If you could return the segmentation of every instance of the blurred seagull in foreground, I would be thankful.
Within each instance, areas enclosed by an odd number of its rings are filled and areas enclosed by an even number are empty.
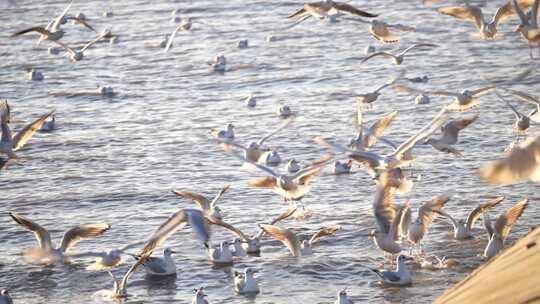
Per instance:
[[[407,48],[401,52],[395,55],[388,52],[383,51],[379,52],[376,52],[362,59],[361,63],[363,63],[367,61],[372,58],[379,56],[389,57],[395,65],[401,65],[403,62],[406,54],[410,51],[416,48],[423,47],[436,47],[439,45],[427,43],[418,43],[420,44],[415,44]]]
[[[34,233],[39,245],[39,247],[26,250],[24,252],[25,257],[31,262],[47,265],[68,262],[69,258],[67,255],[68,251],[78,242],[86,238],[100,236],[108,230],[110,229],[110,225],[102,223],[96,224],[88,224],[80,225],[70,229],[65,233],[60,245],[61,246],[55,247],[52,243],[49,232],[39,225],[17,213],[10,212],[9,215],[14,221],[28,230]]]
[[[487,211],[501,203],[505,199],[504,195],[490,200],[485,203],[481,204],[468,214],[466,220],[461,219],[457,220],[455,219],[447,213],[442,210],[438,212],[443,216],[451,220],[454,230],[454,238],[457,240],[473,239],[472,228],[474,224],[480,217],[483,213]]]
[[[13,304],[13,301],[10,294],[9,293],[7,289],[1,289],[0,292],[0,304]]]
[[[529,140],[516,147],[499,159],[488,163],[482,166],[479,171],[481,178],[491,184],[502,185],[507,185],[527,181],[529,180],[540,184],[540,134]]]
[[[483,213],[484,219],[484,224],[489,236],[489,241],[484,252],[484,257],[490,258],[498,254],[504,247],[504,243],[509,234],[512,227],[522,214],[525,209],[528,205],[528,200],[524,199],[513,206],[500,215],[493,226],[492,225],[487,213]]]
[[[317,241],[326,236],[331,236],[335,234],[342,226],[336,225],[330,226],[322,228],[316,233],[308,240],[299,241],[297,235],[293,231],[289,229],[285,229],[272,225],[260,224],[259,226],[264,232],[283,243],[290,251],[294,257],[309,255],[313,253],[313,247]]]

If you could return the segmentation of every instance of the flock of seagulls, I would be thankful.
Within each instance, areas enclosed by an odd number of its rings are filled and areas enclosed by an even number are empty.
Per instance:
[[[434,220],[449,220],[453,228],[453,237],[462,242],[475,237],[473,227],[481,217],[488,236],[483,256],[489,260],[503,250],[510,231],[528,206],[526,198],[506,210],[492,223],[489,213],[503,202],[504,197],[495,197],[473,209],[465,220],[452,217],[444,208],[453,199],[445,192],[418,206],[415,219],[410,201],[400,205],[394,202],[396,196],[410,192],[415,182],[404,171],[411,170],[416,160],[412,152],[416,145],[428,145],[441,152],[464,158],[464,153],[459,148],[459,134],[478,119],[479,114],[465,116],[461,114],[480,106],[479,98],[493,92],[514,113],[516,120],[514,128],[521,136],[501,158],[482,166],[478,175],[485,181],[494,184],[508,184],[531,180],[540,183],[540,136],[526,140],[526,133],[532,122],[540,122],[540,100],[529,93],[512,90],[512,82],[459,91],[426,91],[408,86],[405,82],[426,82],[427,78],[407,79],[403,73],[374,90],[356,97],[355,135],[346,146],[319,135],[313,142],[327,148],[329,152],[306,166],[294,159],[288,160],[284,173],[274,167],[283,161],[276,149],[266,145],[271,138],[294,123],[297,115],[288,105],[280,105],[275,112],[284,122],[258,140],[245,144],[237,141],[233,123],[227,124],[224,129],[210,129],[210,136],[228,155],[242,163],[241,167],[261,176],[248,182],[249,187],[266,189],[280,196],[288,207],[275,218],[255,226],[257,232],[251,237],[227,222],[218,203],[230,187],[225,185],[211,200],[197,193],[173,189],[174,194],[182,200],[194,202],[198,207],[182,209],[174,213],[146,238],[117,247],[90,252],[73,252],[73,247],[80,241],[101,236],[112,227],[106,223],[98,223],[78,225],[67,231],[58,245],[53,244],[50,232],[35,222],[16,212],[8,213],[14,222],[35,235],[38,246],[24,250],[23,255],[28,262],[44,265],[64,264],[77,259],[95,259],[86,269],[90,271],[107,271],[113,280],[113,288],[103,293],[107,298],[120,299],[128,297],[128,282],[131,276],[142,268],[149,277],[175,275],[177,270],[174,258],[175,250],[165,246],[160,257],[152,254],[178,231],[189,225],[211,263],[218,266],[233,265],[247,255],[261,254],[262,238],[272,238],[282,243],[294,257],[316,254],[314,247],[321,239],[339,234],[342,229],[338,224],[322,227],[308,239],[301,239],[294,230],[284,227],[281,222],[292,217],[299,217],[306,211],[302,201],[318,175],[333,161],[333,174],[349,174],[355,164],[370,175],[375,185],[372,209],[375,228],[368,235],[383,255],[383,261],[389,261],[392,269],[366,268],[384,284],[403,287],[414,283],[414,272],[409,267],[413,263],[429,269],[445,269],[455,265],[457,261],[426,254],[421,244]],[[448,101],[428,123],[398,145],[384,138],[384,132],[399,115],[397,110],[373,121],[370,127],[364,127],[364,114],[376,104],[382,90],[391,88],[401,92],[417,94],[417,103],[429,103],[429,96],[447,96]],[[482,39],[496,39],[499,24],[516,15],[521,23],[516,30],[526,40],[533,58],[532,48],[540,46],[540,30],[538,26],[538,12],[540,0],[510,0],[499,8],[490,22],[486,22],[481,8],[470,4],[437,8],[439,13],[474,22]],[[106,39],[114,41],[114,36],[109,29],[99,33],[86,21],[84,14],[68,15],[73,1],[46,26],[34,26],[12,34],[13,39],[31,33],[39,34],[38,43],[47,42],[59,46],[74,63],[83,59],[87,49]],[[45,113],[27,125],[14,135],[11,130],[11,113],[8,101],[1,101],[0,106],[1,139],[0,153],[8,158],[1,162],[4,171],[10,162],[20,159],[18,153],[37,131],[55,131],[55,110]],[[311,17],[336,21],[344,15],[366,18],[375,18],[380,16],[345,3],[326,0],[307,4],[286,18],[295,19],[295,25]],[[391,31],[414,32],[415,28],[374,19],[368,21],[360,20],[371,25],[368,30],[374,38],[383,43],[391,44],[400,41]],[[254,295],[260,292],[256,269],[247,268],[235,273],[231,287],[240,295]],[[64,40],[64,26],[69,19],[97,34],[83,46],[69,46]],[[376,57],[389,57],[396,66],[402,64],[406,55],[415,49],[438,47],[431,43],[417,43],[398,53],[372,50],[361,61],[366,64]],[[166,52],[173,48],[175,37],[181,32],[190,31],[195,21],[179,18],[180,23],[159,45]],[[231,233],[232,240],[213,245],[210,232],[219,226]],[[522,114],[501,93],[508,94],[536,108],[528,114]],[[215,72],[227,72],[225,55],[218,55],[209,64]],[[194,291],[193,304],[210,303],[202,286]],[[133,264],[120,279],[112,271],[130,259]],[[346,289],[338,291],[336,304],[352,304]],[[0,303],[13,303],[10,293],[3,288],[0,292]],[[111,87],[99,86],[96,93],[104,96],[115,94]],[[29,79],[39,81],[44,76],[35,70],[29,70]],[[254,107],[258,104],[251,94],[245,101],[246,106]],[[238,42],[238,48],[249,48],[248,40]],[[105,16],[112,17],[112,12],[106,12]]]

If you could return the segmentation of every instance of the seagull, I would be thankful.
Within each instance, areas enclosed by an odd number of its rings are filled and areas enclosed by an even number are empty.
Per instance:
[[[504,196],[500,196],[490,200],[485,203],[479,205],[471,212],[470,212],[465,221],[462,219],[456,220],[451,216],[447,213],[443,211],[438,211],[441,215],[451,220],[454,230],[454,238],[457,240],[473,239],[472,228],[474,224],[481,215],[502,202],[505,198]]]
[[[510,152],[499,159],[485,164],[481,167],[479,172],[482,179],[490,184],[501,185],[507,185],[530,180],[540,184],[540,134],[535,137],[525,142],[521,145],[513,148]]]
[[[416,220],[409,225],[408,234],[408,238],[409,242],[416,246],[417,245],[421,247],[420,243],[423,238],[428,231],[429,227],[434,219],[439,215],[441,211],[444,206],[450,199],[450,197],[446,195],[441,195],[434,198],[430,201],[422,205],[418,210],[418,216]]]
[[[303,8],[297,11],[291,15],[286,18],[307,18],[313,16],[320,19],[324,19],[330,15],[341,14],[346,14],[372,18],[379,16],[356,8],[348,4],[341,2],[337,2],[330,0],[325,0],[320,2],[306,3],[304,4]]]
[[[444,125],[441,129],[442,134],[439,139],[429,138],[425,143],[430,145],[437,150],[448,153],[452,153],[459,157],[463,158],[463,154],[452,146],[458,142],[458,136],[459,132],[475,121],[478,117],[478,114],[461,119],[456,119],[451,121]]]
[[[498,254],[504,247],[504,243],[512,227],[522,214],[525,209],[528,205],[528,199],[520,201],[500,215],[493,226],[492,225],[487,213],[483,213],[484,219],[484,224],[489,236],[489,241],[484,252],[484,257],[491,258]]]
[[[222,265],[228,265],[233,263],[233,257],[232,253],[229,248],[230,244],[230,243],[226,241],[222,241],[218,246],[213,247],[209,246],[208,249],[208,255],[210,260],[213,264]]]
[[[73,2],[72,0],[61,14],[50,22],[45,28],[38,26],[32,27],[15,33],[10,36],[15,37],[21,35],[31,32],[36,32],[41,34],[37,44],[39,45],[43,40],[57,41],[63,37],[65,33],[64,31],[60,29],[62,22],[65,22],[65,17]]]
[[[55,247],[53,246],[49,232],[39,225],[17,213],[10,212],[9,215],[15,222],[34,233],[40,247],[25,250],[24,255],[32,261],[40,264],[49,265],[57,263],[62,263],[70,261],[66,253],[77,243],[86,238],[95,237],[101,235],[110,229],[110,225],[102,223],[96,224],[86,224],[77,226],[67,231],[64,236],[59,247]]]
[[[209,304],[209,302],[206,298],[207,296],[208,295],[204,293],[204,288],[202,287],[198,288],[200,289],[194,289],[195,293],[195,294],[192,300],[191,304]]]
[[[500,99],[507,104],[514,114],[516,120],[514,124],[514,130],[519,134],[525,134],[529,128],[530,126],[530,120],[531,120],[529,115],[533,115],[534,112],[528,115],[524,115],[521,113],[511,104],[499,94],[495,92],[499,99]]]
[[[535,109],[527,115],[533,122],[540,123],[540,99],[532,96],[532,95],[522,92],[514,90],[508,89],[504,89],[522,101],[524,101],[536,106],[536,109]]]
[[[368,29],[372,36],[376,39],[384,43],[395,43],[399,42],[399,37],[395,36],[390,33],[390,27],[399,31],[415,31],[415,28],[398,24],[390,24],[374,19],[372,19],[370,25]]]
[[[165,47],[164,52],[168,52],[168,51],[172,46],[174,39],[179,31],[188,31],[191,29],[192,23],[189,19],[185,19],[187,20],[183,20],[175,29],[171,34]]]
[[[42,81],[44,78],[43,74],[41,72],[34,69],[30,69],[28,72],[28,80],[37,81]]]
[[[14,152],[21,149],[31,139],[35,132],[41,128],[44,123],[54,112],[54,110],[42,115],[37,119],[28,124],[13,137],[11,129],[8,124],[11,120],[10,109],[9,105],[5,99],[4,101],[0,102],[0,125],[2,132],[2,136],[0,140],[0,153],[3,153],[7,155],[9,159],[18,157]]]
[[[412,284],[412,280],[411,275],[407,266],[405,262],[409,258],[403,255],[399,255],[397,258],[397,267],[396,271],[381,271],[377,269],[369,269],[376,274],[381,278],[381,283],[394,286],[404,286]]]
[[[0,304],[13,304],[13,301],[10,294],[9,293],[7,289],[1,289],[0,292]]]
[[[265,152],[272,152],[267,149],[263,147],[264,143],[269,139],[284,129],[293,121],[294,117],[290,117],[282,123],[274,130],[268,133],[263,137],[256,141],[252,141],[246,146],[243,145],[230,139],[224,140],[218,136],[216,139],[223,144],[231,146],[243,150],[245,159],[250,162],[259,162],[259,161]],[[276,162],[278,163],[282,160],[280,159]],[[275,160],[275,155],[272,156]],[[272,153],[275,154],[276,152]]]
[[[252,237],[248,236],[238,229],[231,226],[230,230],[237,235],[237,236],[242,242],[243,249],[249,254],[256,254],[260,253],[261,245],[260,241],[261,237],[266,233],[260,227],[257,234]],[[299,207],[291,206],[270,222],[270,225],[274,225],[278,223],[283,220],[288,218],[294,214]]]
[[[300,256],[311,255],[313,252],[313,247],[317,241],[319,241],[322,237],[335,235],[335,233],[342,227],[338,225],[329,226],[322,228],[316,233],[308,240],[299,241],[297,236],[292,230],[288,229],[284,229],[277,226],[272,225],[260,224],[259,226],[264,232],[283,243],[289,249],[293,256],[297,257]]]
[[[335,175],[346,174],[350,173],[351,171],[352,164],[352,160],[349,160],[345,162],[340,162],[338,159],[334,164],[333,172]]]
[[[506,4],[498,9],[490,22],[486,22],[481,8],[477,6],[466,3],[461,6],[442,7],[436,10],[441,14],[449,15],[462,20],[472,21],[476,26],[482,39],[486,40],[495,38],[496,34],[498,33],[497,26],[509,17],[515,14],[515,11],[511,1],[508,1]],[[526,0],[526,2],[533,2],[529,0]],[[525,1],[519,1],[524,3]]]
[[[239,238],[235,238],[232,244],[234,249],[232,252],[232,255],[238,257],[242,257],[246,256],[246,252],[243,246],[243,241]]]
[[[91,46],[97,42],[105,38],[105,37],[109,34],[106,33],[99,35],[94,39],[89,42],[81,48],[79,49],[74,49],[63,43],[59,41],[55,41],[55,42],[70,54],[70,58],[72,62],[77,62],[83,59],[84,57],[84,51],[85,51]]]
[[[464,112],[470,110],[470,109],[479,105],[477,98],[486,94],[495,89],[496,87],[495,85],[491,85],[474,90],[464,90],[461,92],[437,91],[424,91],[413,88],[403,85],[398,85],[393,87],[399,91],[403,91],[418,94],[431,95],[448,96],[454,98],[453,102],[448,105],[447,108],[449,111],[456,112]]]
[[[256,106],[257,104],[257,99],[252,95],[254,94],[249,94],[246,98],[244,102],[246,106],[252,108]]]
[[[87,267],[87,270],[92,271],[101,271],[110,269],[118,266],[122,264],[124,260],[123,260],[122,256],[127,254],[128,255],[127,251],[134,248],[141,246],[150,241],[151,240],[142,240],[144,241],[133,242],[129,244],[119,248],[112,249],[100,251],[92,251],[73,253],[68,254],[69,259],[76,258],[83,258],[92,257],[96,259],[92,264]]]
[[[117,299],[126,298],[129,296],[127,292],[127,285],[128,281],[132,274],[144,264],[148,256],[143,256],[135,262],[129,269],[122,278],[121,282],[116,278],[112,272],[108,271],[108,275],[109,274],[113,280],[113,289],[109,296],[113,299]]]
[[[226,70],[226,59],[224,55],[220,54],[221,55],[216,55],[211,63],[208,64],[213,68],[213,70],[216,72],[225,72]]]
[[[222,140],[230,140],[234,139],[235,136],[234,131],[234,125],[230,123],[228,124],[227,125],[226,130],[223,130],[211,129],[210,133],[215,139]]]
[[[265,152],[260,156],[260,157],[258,161],[259,164],[270,166],[276,166],[281,162],[281,158],[277,151],[275,150],[270,150]]]
[[[238,41],[237,46],[240,49],[244,49],[249,47],[249,43],[247,39],[245,39]]]
[[[352,300],[348,299],[346,288],[345,288],[340,291],[339,291],[337,295],[337,300],[333,303],[336,304],[354,304]]]
[[[374,177],[380,172],[404,166],[411,162],[409,160],[404,158],[406,152],[416,145],[417,142],[429,136],[445,122],[447,118],[446,110],[444,107],[432,120],[431,122],[396,148],[395,151],[388,155],[382,156],[373,152],[363,151],[355,151],[339,145],[330,142],[320,137],[315,137],[314,140],[318,144],[330,147],[341,154],[345,154],[365,167],[370,175]]]
[[[292,115],[293,115],[291,108],[287,105],[281,105],[277,107],[276,113],[282,118],[287,118]]]
[[[356,98],[357,102],[357,106],[361,106],[365,105],[370,104],[376,101],[380,95],[380,91],[387,87],[391,86],[398,80],[399,80],[402,75],[393,78],[380,86],[376,89],[374,91],[363,94],[359,94]]]
[[[194,209],[181,209],[173,214],[153,232],[149,238],[149,240],[138,255],[140,257],[148,256],[152,251],[177,231],[189,224],[199,240],[206,246],[209,239],[209,230],[207,226],[207,221],[206,221],[202,211]]]
[[[513,5],[516,12],[521,22],[515,30],[515,32],[519,32],[522,36],[527,42],[529,46],[529,54],[531,59],[534,59],[532,52],[532,48],[536,47],[540,48],[540,29],[538,25],[538,11],[540,3],[540,0],[535,0],[532,9],[530,16],[526,15],[519,6],[516,0],[512,0]]]
[[[439,256],[431,255],[429,259],[425,257],[420,257],[418,261],[422,269],[435,270],[439,270],[448,269],[455,266],[459,265],[459,264],[458,260],[450,258],[448,260],[445,255],[441,258],[437,257]]]
[[[285,201],[297,201],[302,199],[309,190],[309,185],[311,181],[324,167],[332,157],[327,155],[326,155],[309,166],[293,174],[279,174],[270,168],[260,164],[247,162],[245,163],[270,175],[250,181],[248,185],[252,187],[263,188],[268,188],[283,197]],[[244,161],[246,160],[239,155],[235,155]]]
[[[379,119],[374,122],[369,129],[363,129],[363,116],[361,107],[357,107],[357,113],[354,124],[358,132],[355,138],[350,141],[349,147],[357,151],[365,151],[370,149],[379,139],[392,122],[398,113],[396,110]]]
[[[53,113],[50,117],[51,119],[44,122],[40,129],[40,131],[45,132],[50,132],[55,130],[55,124],[56,120],[55,119],[56,115]]]
[[[177,253],[169,248],[165,248],[163,252],[163,257],[154,257],[148,256],[143,263],[144,268],[147,274],[151,276],[167,276],[176,275],[176,267],[173,257],[172,259],[172,254]],[[139,259],[139,257],[136,258]]]
[[[231,185],[225,185],[214,197],[211,202],[205,197],[199,194],[191,192],[185,191],[181,191],[173,190],[172,192],[178,196],[188,200],[192,201],[198,205],[202,210],[204,215],[211,223],[220,222],[223,220],[220,208],[216,205],[222,195],[228,191]]]
[[[376,192],[374,201],[372,205],[374,215],[377,226],[377,229],[372,230],[369,235],[373,240],[377,247],[383,251],[385,256],[388,254],[392,255],[400,253],[402,251],[402,247],[398,244],[401,228],[404,222],[404,217],[410,207],[407,205],[397,208],[393,203],[393,198],[399,187],[399,182],[385,174],[380,177],[376,187]]]
[[[411,50],[415,48],[422,47],[436,47],[439,45],[427,43],[418,43],[420,44],[415,44],[407,48],[401,52],[395,55],[388,52],[380,51],[382,52],[376,52],[362,59],[361,63],[363,63],[374,57],[381,56],[390,57],[395,65],[400,65],[402,64],[406,54]]]
[[[257,282],[253,275],[256,271],[249,268],[244,269],[244,274],[239,273],[235,271],[234,274],[234,279],[235,291],[239,294],[259,294],[260,290]]]
[[[299,162],[294,159],[291,159],[287,164],[287,172],[290,173],[295,173],[302,169],[300,165]]]

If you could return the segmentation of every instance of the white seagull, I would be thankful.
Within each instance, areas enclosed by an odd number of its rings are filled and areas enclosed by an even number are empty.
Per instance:
[[[304,240],[300,242],[296,234],[292,230],[288,229],[284,229],[277,226],[272,225],[260,224],[259,226],[264,232],[283,243],[290,251],[294,257],[310,255],[313,253],[313,247],[317,241],[326,236],[331,236],[335,234],[342,226],[336,225],[330,226],[322,228],[316,233],[308,240]]]
[[[409,258],[403,255],[399,255],[397,258],[397,267],[396,271],[381,271],[377,269],[369,269],[376,274],[381,278],[381,283],[394,286],[404,286],[412,284],[412,280],[410,272],[405,262]]]
[[[234,279],[235,291],[239,294],[259,294],[260,290],[257,282],[253,275],[253,274],[257,272],[249,268],[244,269],[244,274],[234,271]]]
[[[413,49],[421,47],[436,47],[439,45],[427,43],[418,43],[420,44],[415,44],[407,48],[401,52],[395,55],[388,52],[383,51],[379,52],[376,52],[362,59],[361,63],[363,63],[367,61],[372,58],[379,56],[382,56],[391,58],[393,63],[396,65],[401,65],[403,62],[406,54]]]

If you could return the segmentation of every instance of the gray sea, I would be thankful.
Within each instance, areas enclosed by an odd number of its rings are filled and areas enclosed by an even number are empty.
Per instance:
[[[0,98],[10,100],[15,131],[45,112],[56,108],[58,129],[50,133],[38,133],[20,153],[21,160],[0,173],[0,288],[9,288],[15,303],[104,303],[95,293],[113,286],[108,274],[85,270],[92,260],[76,260],[70,265],[45,268],[28,264],[21,256],[22,249],[37,245],[32,234],[13,222],[6,212],[19,212],[50,230],[54,240],[59,242],[65,230],[80,223],[109,222],[113,228],[102,236],[79,243],[72,252],[113,248],[144,238],[176,210],[195,206],[171,194],[172,189],[189,190],[211,196],[228,183],[232,187],[220,203],[227,221],[249,234],[257,232],[257,224],[267,222],[285,208],[279,196],[264,189],[248,188],[247,181],[262,174],[240,168],[239,161],[222,150],[209,136],[208,131],[233,122],[238,141],[245,144],[261,137],[282,122],[275,112],[276,106],[287,103],[298,116],[293,124],[266,143],[277,150],[284,160],[294,158],[306,164],[328,151],[312,141],[318,135],[345,144],[354,134],[355,95],[368,92],[405,70],[408,77],[429,76],[427,84],[409,84],[421,89],[459,91],[502,82],[532,67],[533,73],[515,88],[537,95],[539,86],[538,64],[529,58],[527,45],[514,30],[518,19],[513,17],[499,27],[503,35],[494,41],[484,41],[475,36],[474,24],[436,13],[437,5],[425,6],[419,1],[349,1],[356,6],[381,15],[380,20],[417,27],[415,33],[396,33],[402,38],[398,45],[382,45],[368,34],[366,24],[345,17],[334,23],[312,18],[286,31],[280,30],[292,22],[285,17],[301,7],[301,1],[147,1],[75,1],[69,13],[84,12],[90,24],[100,31],[107,28],[120,37],[116,44],[99,43],[89,48],[81,62],[72,63],[63,55],[48,55],[49,42],[36,46],[36,33],[10,39],[10,34],[30,26],[46,24],[66,7],[67,1],[5,1],[0,2]],[[355,166],[351,175],[333,176],[329,167],[313,183],[303,202],[312,214],[311,218],[282,221],[281,226],[294,229],[305,239],[324,225],[341,224],[343,229],[315,246],[315,255],[293,259],[283,244],[265,237],[261,256],[241,259],[228,269],[211,267],[204,249],[187,228],[170,238],[166,245],[179,252],[176,256],[177,278],[157,280],[146,278],[143,271],[134,274],[129,285],[129,303],[190,303],[194,289],[204,285],[211,303],[333,303],[337,292],[345,286],[355,303],[429,303],[484,262],[480,257],[488,238],[478,220],[473,241],[453,241],[450,224],[437,219],[424,240],[425,252],[457,259],[461,265],[449,270],[431,271],[413,268],[413,286],[401,288],[382,287],[365,267],[377,267],[383,256],[366,234],[375,226],[371,206],[374,196],[374,183],[365,171]],[[410,193],[396,197],[396,204],[410,200],[415,209],[435,196],[446,193],[452,197],[444,210],[463,219],[476,205],[495,195],[504,195],[507,199],[491,212],[492,219],[522,198],[529,197],[531,204],[512,230],[508,243],[512,243],[540,221],[537,186],[531,183],[502,187],[487,186],[477,175],[479,166],[500,156],[513,138],[514,114],[493,93],[480,98],[481,105],[466,114],[479,113],[479,119],[461,133],[457,148],[465,152],[462,160],[420,144],[416,149],[415,176],[421,176]],[[398,144],[422,128],[451,99],[433,96],[430,105],[415,105],[414,95],[386,90],[363,116],[368,123],[395,109],[400,112],[384,136]],[[401,66],[392,65],[388,59],[378,57],[360,65],[366,45],[389,50],[402,49],[419,42],[436,43],[438,47],[413,51]],[[248,267],[256,269],[262,292],[253,299],[234,294],[233,273]],[[154,46],[176,27],[170,12],[180,8],[179,16],[194,20],[192,31],[179,33],[170,52]],[[68,32],[62,40],[71,45],[83,44],[95,34],[70,22],[62,27]],[[216,54],[225,54],[229,70],[223,74],[213,73],[207,64]],[[118,95],[111,97],[72,94],[94,90],[98,84],[112,86]],[[482,6],[489,19],[503,1],[472,1]],[[27,68],[38,68],[46,78],[41,82],[27,81]],[[233,238],[227,231],[213,228],[213,242]],[[251,92],[259,101],[254,109],[247,108],[243,101]],[[533,107],[509,98],[524,113]],[[237,49],[238,40],[249,39],[249,49]],[[392,151],[382,143],[373,148],[382,154]],[[121,276],[130,265],[129,261],[114,272]],[[113,17],[103,17],[104,11],[113,11]],[[537,134],[536,125],[528,133]]]

